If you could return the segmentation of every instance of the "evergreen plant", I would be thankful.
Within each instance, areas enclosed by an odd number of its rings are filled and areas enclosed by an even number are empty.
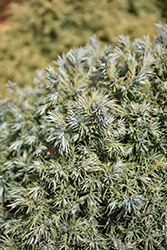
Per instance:
[[[47,85],[43,80],[42,71],[38,80],[40,86],[35,89],[29,87],[21,92],[13,82],[7,83],[13,97],[0,100],[0,226],[0,249],[43,250],[49,249],[74,250],[100,250],[104,249],[111,250],[139,249],[152,250],[166,250],[167,243],[167,132],[167,25],[157,25],[159,35],[152,44],[148,36],[131,42],[128,37],[119,36],[117,46],[107,46],[101,49],[94,35],[90,40],[92,45],[71,50],[58,59],[55,63],[56,68],[48,67],[46,71]]]

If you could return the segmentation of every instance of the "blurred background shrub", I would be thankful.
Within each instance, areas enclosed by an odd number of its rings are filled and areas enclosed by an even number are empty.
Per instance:
[[[138,38],[149,33],[153,40],[156,33],[154,23],[165,22],[167,15],[166,1],[162,0],[141,0],[137,1],[133,0],[54,0],[33,0],[7,1],[1,0],[0,3],[0,97],[6,94],[6,82],[9,80],[16,82],[21,86],[28,84],[33,84],[36,70],[47,67],[54,60],[56,60],[58,54],[66,53],[71,48],[82,46],[86,44],[91,36],[95,34],[102,45],[116,42],[115,37],[121,34],[129,35],[131,39]]]

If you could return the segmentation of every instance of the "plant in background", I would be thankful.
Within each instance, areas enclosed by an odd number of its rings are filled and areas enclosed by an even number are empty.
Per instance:
[[[49,83],[42,82],[43,75],[39,81],[39,89],[26,89],[21,92],[13,83],[8,83],[13,98],[1,99],[0,118],[1,123],[0,128],[0,222],[0,248],[5,249],[106,249],[115,250],[128,249],[165,250],[167,246],[167,201],[166,197],[167,185],[166,171],[167,167],[167,105],[166,63],[167,59],[166,44],[166,26],[158,26],[160,34],[153,45],[147,37],[130,42],[129,37],[119,36],[117,47],[107,46],[101,49],[95,37],[91,37],[91,45],[69,51],[55,62],[56,70],[50,66],[45,72]]]

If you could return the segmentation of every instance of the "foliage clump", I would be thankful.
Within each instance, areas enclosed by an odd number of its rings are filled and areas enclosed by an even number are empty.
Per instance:
[[[20,93],[16,85],[9,82],[12,98],[1,100],[0,113],[0,205],[0,245],[1,249],[108,249],[113,250],[130,249],[165,250],[167,246],[167,176],[166,172],[167,166],[167,73],[166,26],[158,25],[159,35],[154,43],[150,43],[149,36],[130,42],[129,37],[119,36],[117,46],[106,46],[102,50],[94,36],[90,39],[91,45],[72,50],[55,61],[56,70],[50,66],[46,71],[49,84],[44,83],[42,73],[38,80],[40,88],[34,89],[29,88]]]

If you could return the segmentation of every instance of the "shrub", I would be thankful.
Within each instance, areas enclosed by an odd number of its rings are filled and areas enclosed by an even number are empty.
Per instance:
[[[0,131],[0,196],[0,219],[1,249],[108,249],[112,250],[130,249],[165,250],[167,246],[166,224],[167,220],[167,201],[166,197],[167,183],[166,169],[167,165],[167,84],[166,80],[167,74],[166,26],[158,25],[159,35],[154,43],[149,42],[149,36],[130,42],[129,37],[119,36],[118,46],[107,46],[101,49],[95,37],[91,37],[91,45],[72,50],[55,61],[56,70],[50,66],[46,71],[48,83],[43,83],[42,71],[38,80],[40,88],[34,89],[28,88],[21,92],[14,83],[8,83],[13,98],[1,99],[0,118],[1,122]]]

